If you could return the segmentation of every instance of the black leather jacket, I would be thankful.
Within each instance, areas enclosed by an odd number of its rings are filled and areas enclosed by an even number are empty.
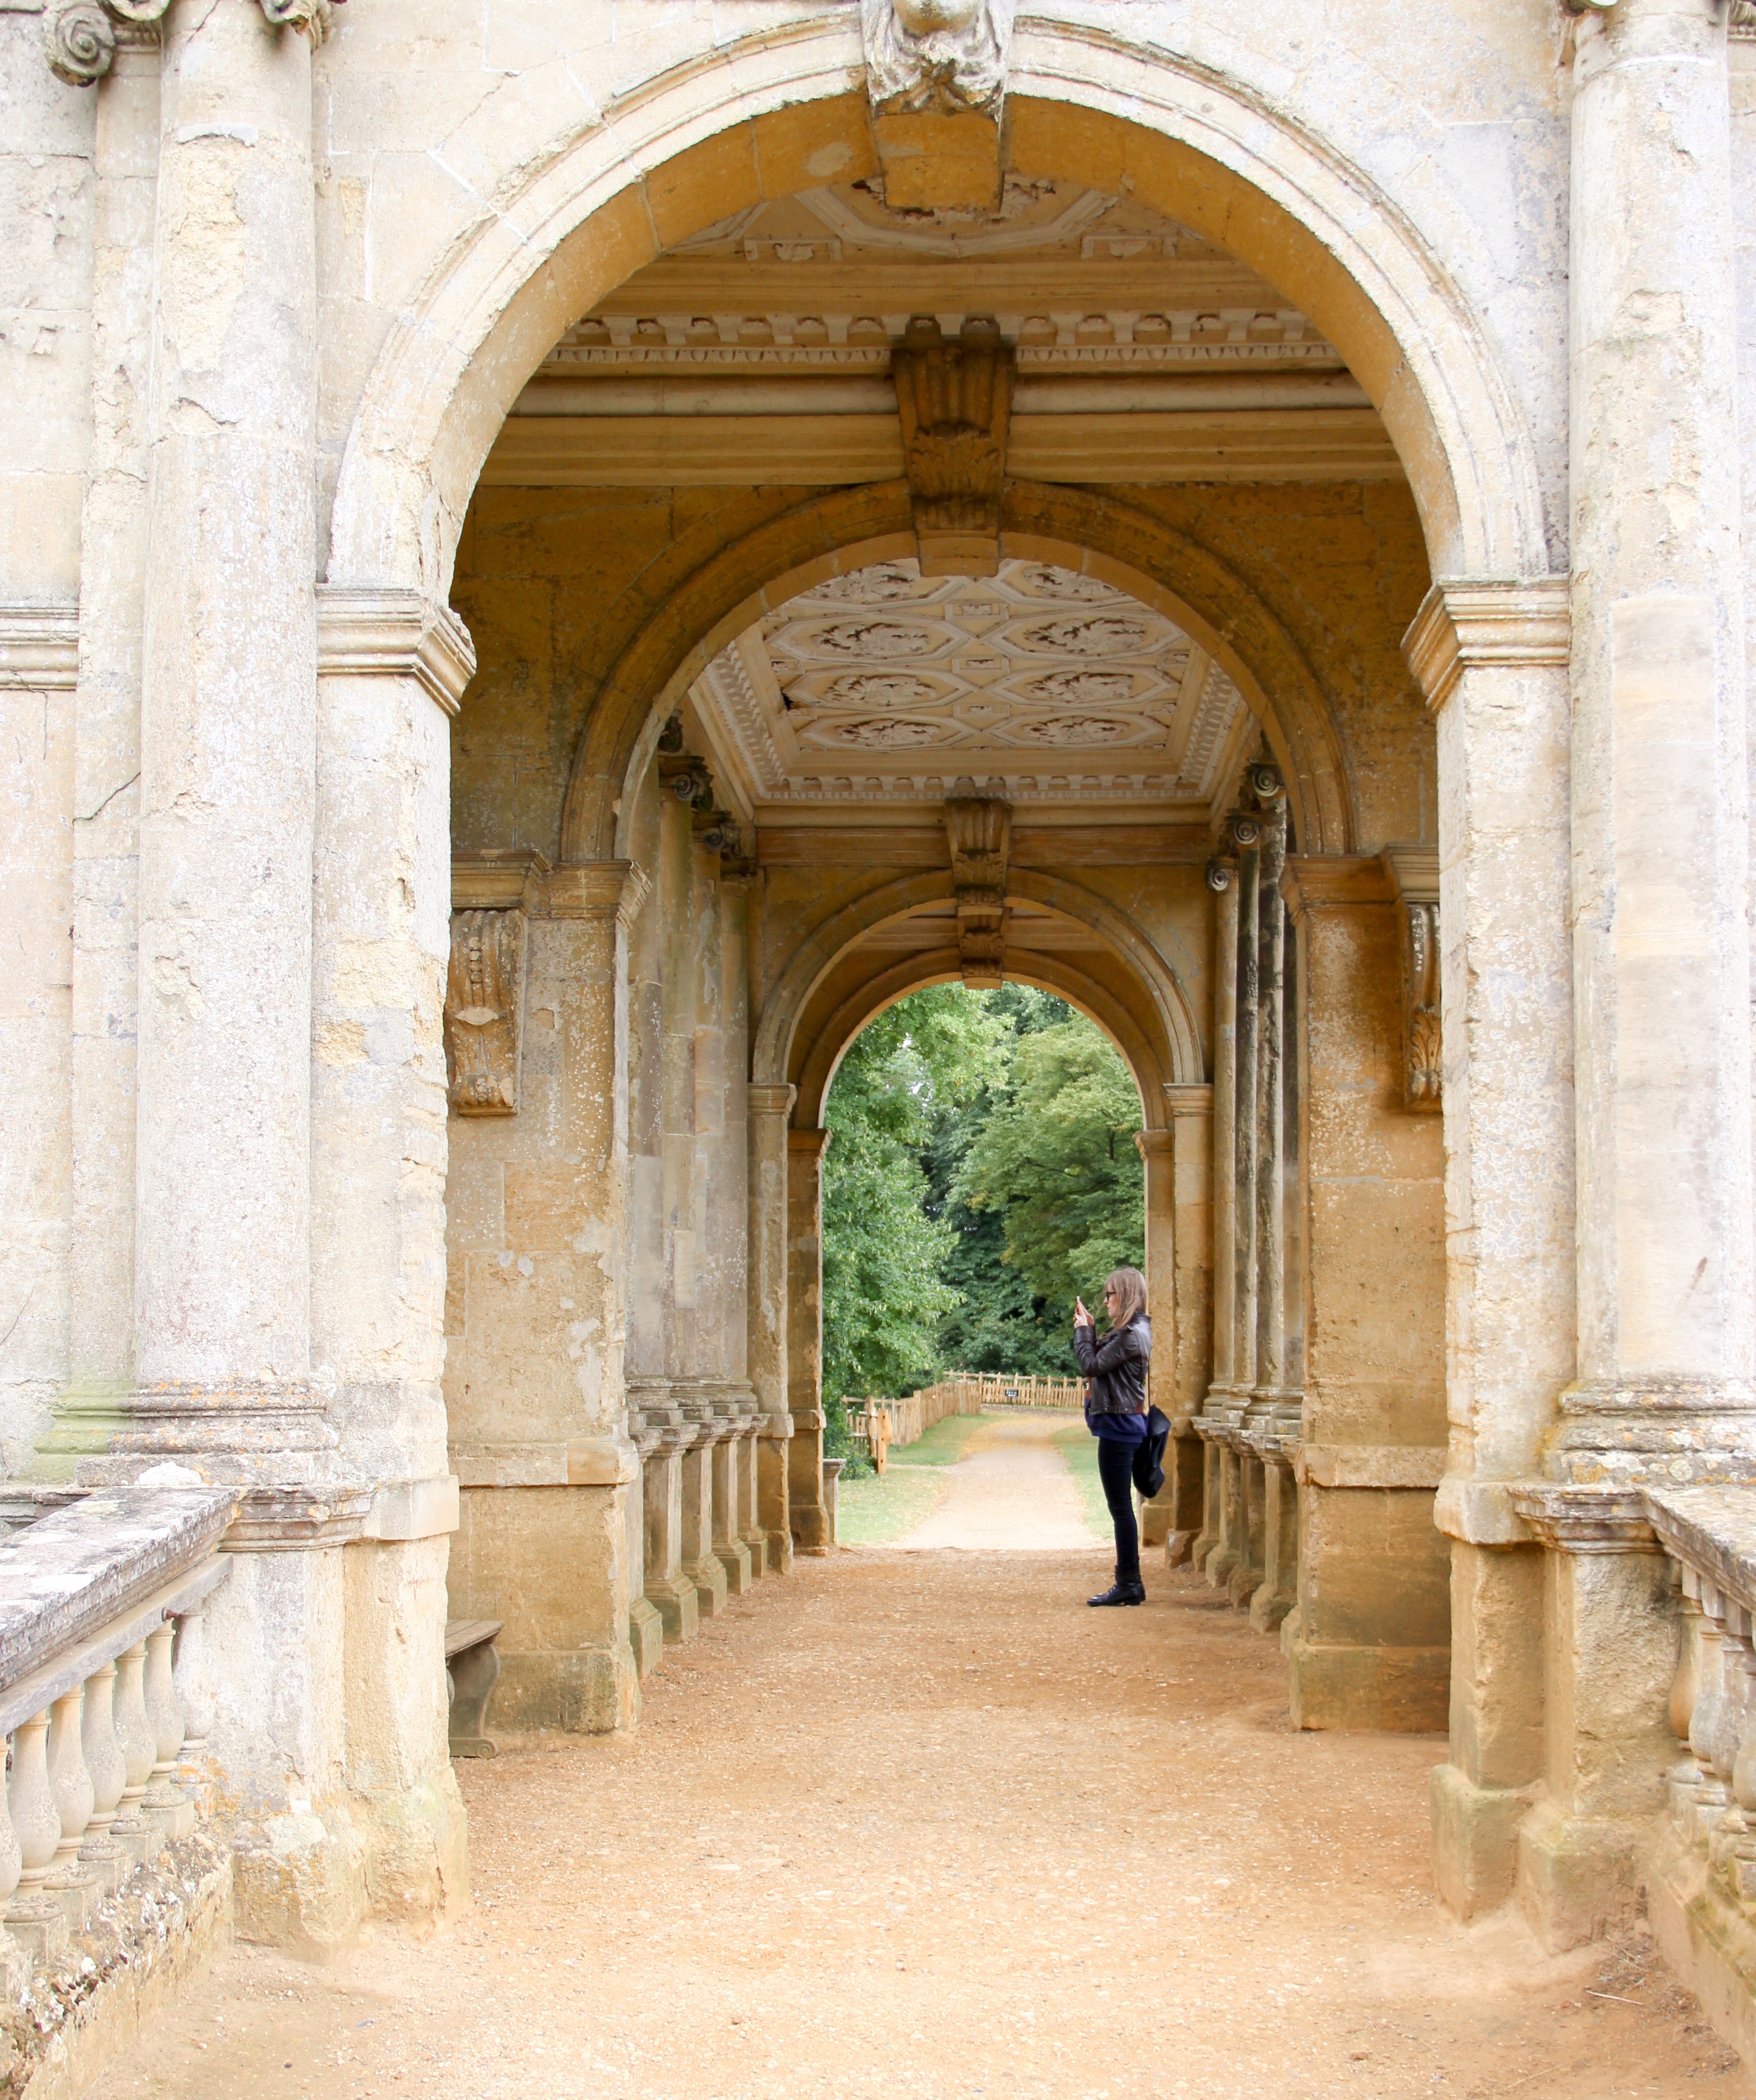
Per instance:
[[[1146,1409],[1146,1374],[1151,1346],[1151,1321],[1141,1313],[1120,1330],[1111,1330],[1099,1338],[1092,1326],[1075,1326],[1072,1347],[1081,1372],[1093,1382],[1086,1405],[1087,1414],[1144,1413]]]

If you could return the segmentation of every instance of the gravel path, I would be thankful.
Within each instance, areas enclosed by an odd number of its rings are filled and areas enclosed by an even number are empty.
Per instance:
[[[1050,1440],[1071,1420],[1065,1414],[997,1415],[985,1418],[963,1458],[949,1471],[945,1495],[927,1520],[883,1551],[943,1549],[996,1551],[1099,1551],[1084,1520],[1080,1501],[1066,1462]]]
[[[1744,2094],[1746,2080],[1640,1939],[1547,1961],[1511,1917],[1463,1930],[1431,1896],[1425,1793],[1439,1738],[1297,1734],[1288,1724],[1282,1657],[1193,1577],[1149,1569],[1146,1608],[1095,1614],[1085,1608],[1094,1550],[970,1551],[1009,1481],[1035,1476],[1045,1500],[1062,1489],[1017,1440],[1000,1438],[966,1461],[957,1546],[843,1551],[736,1601],[648,1682],[643,1727],[631,1739],[537,1739],[459,1767],[471,1818],[476,1908],[424,1946],[386,1932],[326,1972],[235,1948],[97,2089],[102,2100],[261,2100],[396,2094],[402,2100],[989,2100],[1468,2096],[1549,2100]]]

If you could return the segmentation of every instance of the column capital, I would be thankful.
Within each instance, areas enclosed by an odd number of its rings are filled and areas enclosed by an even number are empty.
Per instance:
[[[1161,1127],[1140,1130],[1135,1133],[1134,1144],[1144,1161],[1157,1157],[1170,1157],[1174,1149],[1174,1136],[1171,1129]]]
[[[790,1084],[753,1083],[746,1089],[747,1111],[751,1117],[786,1117],[790,1114],[797,1096],[797,1088]]]
[[[1463,671],[1477,666],[1516,668],[1566,664],[1570,646],[1569,582],[1559,576],[1528,580],[1455,580],[1434,582],[1402,639],[1402,651],[1432,713],[1445,706]]]
[[[832,1133],[825,1128],[794,1128],[788,1131],[788,1148],[790,1158],[819,1161],[827,1149]]]
[[[44,56],[52,73],[67,85],[90,86],[110,70],[119,42],[126,42],[144,25],[156,24],[167,11],[169,0],[63,0],[46,10],[43,24]],[[271,27],[291,27],[308,37],[314,48],[325,41],[333,24],[332,0],[258,0],[265,19]]]
[[[1163,1090],[1170,1114],[1173,1118],[1196,1116],[1206,1118],[1212,1115],[1214,1089],[1210,1083],[1164,1082]]]
[[[542,915],[553,919],[614,920],[624,931],[636,916],[650,888],[649,880],[634,862],[625,860],[565,864],[551,871],[545,881]]]
[[[467,627],[454,611],[417,590],[319,584],[317,588],[318,666],[319,675],[411,677],[447,714],[454,716],[476,668],[475,651]]]
[[[1377,855],[1333,855],[1297,854],[1288,857],[1280,882],[1281,894],[1296,924],[1317,911],[1333,911],[1384,904],[1393,901],[1394,892],[1383,860]]]

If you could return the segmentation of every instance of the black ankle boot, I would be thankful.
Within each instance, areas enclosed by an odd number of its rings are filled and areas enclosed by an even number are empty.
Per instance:
[[[1088,1599],[1088,1604],[1093,1607],[1133,1606],[1142,1604],[1146,1600],[1143,1584],[1138,1581],[1129,1582],[1118,1579],[1108,1590]]]

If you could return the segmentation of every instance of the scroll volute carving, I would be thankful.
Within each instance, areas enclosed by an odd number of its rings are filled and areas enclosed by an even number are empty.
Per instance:
[[[990,576],[998,572],[1000,519],[1014,367],[1014,354],[992,319],[966,318],[956,342],[945,341],[936,319],[912,319],[892,360],[922,575]]]
[[[524,911],[478,909],[454,911],[451,920],[451,946],[444,1017],[450,1108],[460,1115],[509,1115],[518,1112],[527,922]]]
[[[1402,1026],[1404,1105],[1412,1112],[1438,1112],[1442,1107],[1442,1054],[1440,972],[1440,920],[1437,850],[1432,846],[1390,846],[1381,855],[1396,893],[1401,953],[1400,1004]]]
[[[995,796],[975,794],[972,783],[959,782],[973,791],[947,798],[944,812],[957,907],[959,955],[963,981],[972,988],[997,988],[1003,980],[1006,880],[1011,814],[1010,805]]]

